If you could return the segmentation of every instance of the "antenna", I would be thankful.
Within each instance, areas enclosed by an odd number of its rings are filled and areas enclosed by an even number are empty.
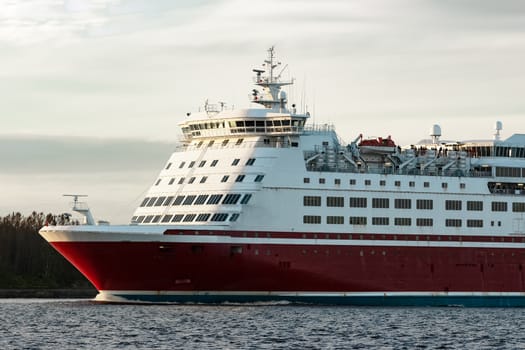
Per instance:
[[[78,203],[78,198],[81,197],[88,197],[88,195],[74,194],[63,194],[64,197],[71,197],[75,198],[73,199],[75,204]]]

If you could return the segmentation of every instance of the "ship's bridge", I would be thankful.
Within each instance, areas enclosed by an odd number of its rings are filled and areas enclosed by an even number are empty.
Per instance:
[[[305,122],[309,115],[307,114],[283,113],[275,112],[269,109],[263,108],[249,108],[251,109],[227,110],[219,112],[210,117],[207,113],[199,113],[194,117],[180,124],[185,140],[189,141],[195,138],[202,138],[228,136],[255,135],[282,135],[301,134],[304,129]]]

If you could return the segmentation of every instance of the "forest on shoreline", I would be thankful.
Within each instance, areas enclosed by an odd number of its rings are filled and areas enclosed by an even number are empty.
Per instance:
[[[0,289],[11,290],[16,289],[20,290],[29,289],[37,290],[42,289],[52,289],[59,290],[76,289],[95,290],[90,282],[64,258],[37,232],[47,222],[55,222],[62,218],[51,214],[32,212],[29,216],[25,216],[20,213],[13,213],[0,218]]]

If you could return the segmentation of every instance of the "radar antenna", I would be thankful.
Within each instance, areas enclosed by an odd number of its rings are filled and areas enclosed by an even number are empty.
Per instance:
[[[80,202],[79,203],[78,198],[83,197],[87,197],[87,195],[75,194],[63,194],[64,197],[73,197],[73,201],[71,204],[72,206],[72,210],[79,213],[84,216],[83,223],[85,225],[95,225],[95,222],[90,210],[85,202]]]

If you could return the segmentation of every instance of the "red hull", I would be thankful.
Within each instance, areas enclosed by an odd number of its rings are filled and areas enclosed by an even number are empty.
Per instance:
[[[525,275],[523,268],[525,261],[525,249],[517,248],[427,247],[333,245],[255,244],[136,242],[81,242],[64,241],[52,242],[53,246],[72,262],[99,290],[168,291],[243,291],[394,292],[525,292]]]

